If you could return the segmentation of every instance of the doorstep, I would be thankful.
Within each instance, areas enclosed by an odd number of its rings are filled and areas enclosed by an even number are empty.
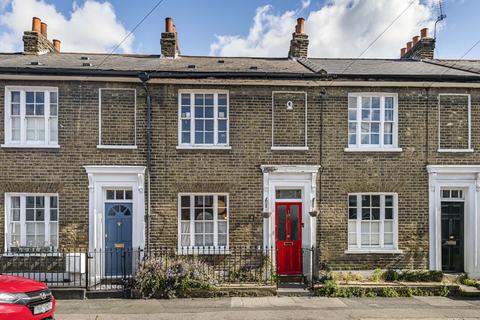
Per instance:
[[[477,287],[462,285],[460,285],[460,295],[463,297],[469,297],[476,298],[480,297],[480,291]]]

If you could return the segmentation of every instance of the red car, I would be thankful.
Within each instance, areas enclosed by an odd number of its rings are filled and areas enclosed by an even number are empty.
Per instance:
[[[38,281],[33,280],[21,277],[5,275],[0,275],[0,320],[35,320],[54,319],[55,300],[52,294],[46,285]]]

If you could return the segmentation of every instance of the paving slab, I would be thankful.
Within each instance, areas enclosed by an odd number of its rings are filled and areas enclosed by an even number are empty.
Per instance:
[[[419,296],[413,298],[421,301],[431,306],[438,307],[448,307],[446,308],[455,307],[471,307],[472,305],[466,301],[464,300],[457,300],[445,297],[439,297],[435,296],[431,297],[425,297]]]
[[[293,299],[295,306],[299,306],[305,308],[345,308],[348,306],[338,298],[316,297],[293,297]]]
[[[56,319],[67,320],[159,320],[167,319],[172,320],[247,320],[251,319],[260,320],[274,319],[279,320],[290,320],[294,319],[311,320],[377,320],[381,319],[396,320],[480,320],[480,303],[476,300],[458,300],[439,297],[395,298],[354,298],[298,297],[284,297],[280,298],[266,297],[250,298],[185,299],[163,300],[123,300],[119,299],[97,300],[60,300],[57,305]]]

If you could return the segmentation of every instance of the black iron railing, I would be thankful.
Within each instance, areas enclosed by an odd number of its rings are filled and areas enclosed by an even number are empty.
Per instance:
[[[95,250],[89,251],[84,249],[66,250],[38,250],[6,252],[0,256],[0,273],[27,277],[44,282],[51,287],[80,287],[89,290],[125,290],[130,280],[134,277],[137,270],[146,259],[156,259],[167,266],[180,260],[194,263],[218,283],[253,283],[273,285],[276,281],[276,267],[274,262],[275,256],[272,248],[257,246],[235,246],[228,248],[222,248],[204,247],[200,248],[184,247],[155,247],[147,251],[141,248],[129,249],[124,248]]]

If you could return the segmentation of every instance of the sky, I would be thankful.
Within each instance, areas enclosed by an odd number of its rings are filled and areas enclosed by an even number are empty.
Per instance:
[[[118,45],[117,53],[160,54],[160,35],[164,28],[164,17],[172,16],[177,28],[181,53],[187,55],[254,56],[286,57],[297,17],[306,18],[305,28],[310,40],[309,57],[347,57],[398,58],[400,49],[424,27],[429,27],[432,37],[435,21],[439,14],[439,0],[163,0],[156,10],[127,38],[128,34],[159,0],[0,0],[0,52],[22,51],[22,33],[31,28],[31,18],[36,15],[48,24],[48,35],[50,39],[56,38],[62,40],[62,51],[75,52],[110,52]],[[472,45],[480,39],[480,20],[477,16],[480,11],[480,0],[443,0],[443,7],[447,18],[437,25],[437,45],[435,54],[437,58],[457,59],[463,56]],[[464,57],[480,60],[480,44]],[[378,40],[369,48],[365,50],[378,36]]]

